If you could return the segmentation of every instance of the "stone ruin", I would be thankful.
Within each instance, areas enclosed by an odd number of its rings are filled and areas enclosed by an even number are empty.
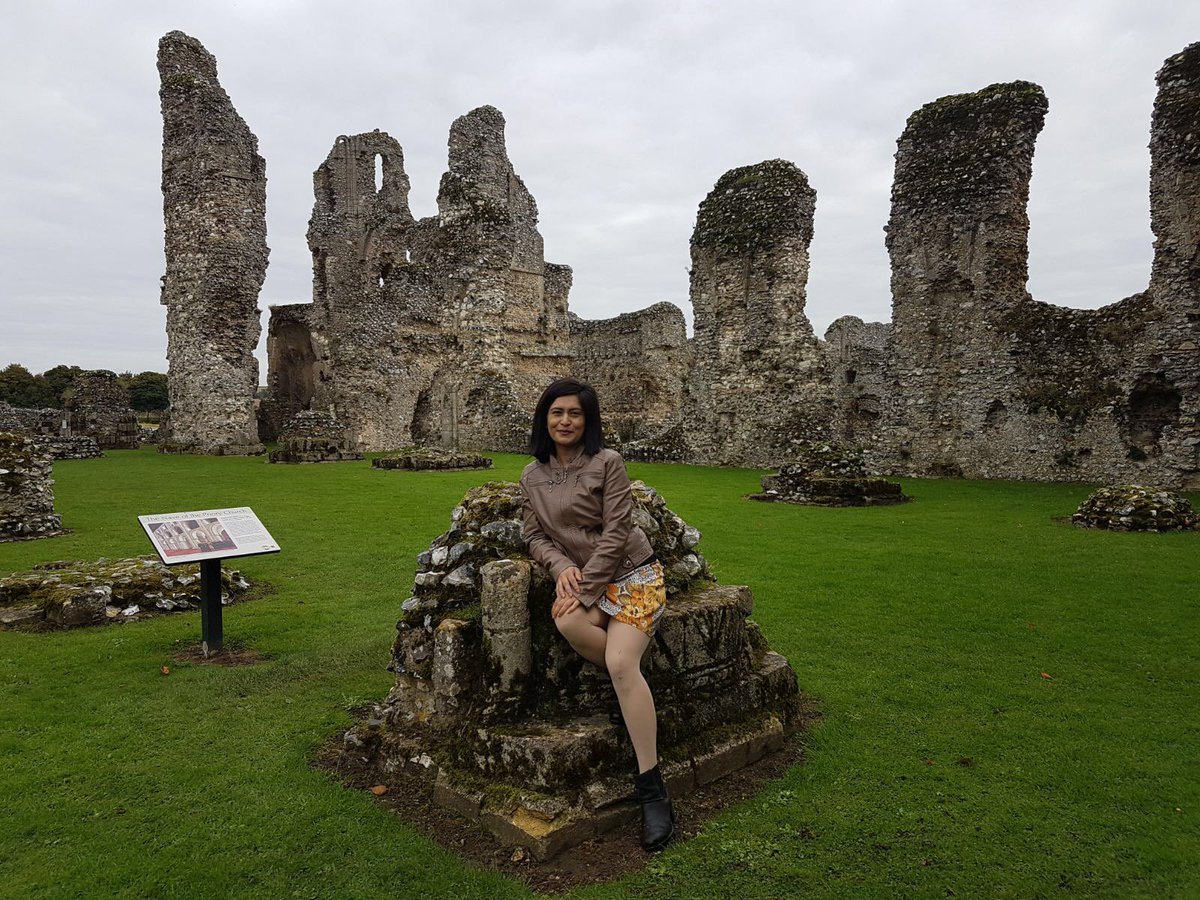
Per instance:
[[[0,432],[6,432],[31,438],[38,449],[55,460],[99,458],[104,456],[95,438],[84,435],[69,435],[66,421],[63,411],[51,408],[29,409],[12,406],[0,400]]]
[[[0,431],[0,542],[53,536],[63,532],[61,518],[54,510],[54,502],[51,457],[38,446],[34,439]]]
[[[686,339],[679,310],[666,303],[596,323],[569,314],[570,268],[544,262],[535,202],[506,155],[502,114],[483,106],[454,121],[436,216],[414,221],[400,144],[382,131],[340,137],[314,176],[315,202],[308,236],[314,264],[314,302],[273,307],[268,337],[269,397],[261,403],[260,434],[270,440],[301,409],[333,408],[360,450],[387,450],[412,444],[520,450],[535,398],[549,379],[570,373],[596,382],[612,417],[613,434],[630,458],[760,466],[789,464],[802,441],[836,441],[863,447],[869,471],[894,474],[1076,481],[1147,480],[1185,490],[1200,486],[1200,220],[1200,43],[1164,62],[1151,125],[1151,218],[1156,254],[1147,290],[1098,310],[1070,310],[1034,300],[1027,292],[1027,203],[1034,144],[1048,108],[1042,88],[1025,81],[929,102],[910,117],[899,141],[886,242],[892,269],[893,320],[882,324],[842,316],[817,339],[804,313],[816,192],[796,165],[776,159],[730,170],[701,203],[693,233],[690,294],[696,336]],[[215,66],[198,43],[175,32],[164,39],[164,87],[164,186],[168,209],[168,271],[163,300],[180,308],[171,326],[173,346],[211,334],[230,358],[249,360],[257,325],[210,327],[176,284],[209,284],[199,273],[209,256],[189,243],[205,198],[223,198],[225,188],[261,189],[261,167],[251,136],[215,82]],[[210,133],[226,135],[248,180],[211,178],[198,194],[193,170],[211,172],[198,124],[174,73],[213,101]],[[265,255],[255,222],[237,232],[247,239],[212,257],[237,276],[237,306],[249,324]],[[252,381],[225,395],[249,402]],[[244,208],[262,211],[256,193]]]
[[[278,448],[269,454],[269,463],[316,463],[361,460],[363,456],[348,439],[346,427],[334,417],[333,413],[314,410],[304,410],[297,413],[288,421],[279,437]]]
[[[385,773],[406,772],[432,782],[434,799],[542,859],[638,817],[631,785],[634,757],[627,736],[606,717],[616,702],[609,680],[598,668],[581,660],[559,635],[549,614],[555,589],[547,573],[529,559],[521,541],[521,495],[516,483],[492,483],[470,490],[451,516],[451,528],[421,554],[412,597],[403,603],[391,665],[397,681],[385,701],[345,735],[346,754],[362,765]],[[670,600],[646,662],[658,710],[660,755],[669,790],[678,797],[781,748],[788,732],[798,727],[799,698],[795,675],[785,658],[771,651],[756,624],[747,619],[754,605],[749,587],[717,585],[697,547],[701,535],[668,509],[662,497],[640,482],[634,482],[635,520],[645,529],[665,569]]]
[[[167,307],[169,412],[160,441],[172,451],[236,455],[262,453],[252,401],[258,385],[258,365],[253,353],[261,331],[257,301],[267,268],[265,204],[265,161],[258,154],[257,141],[218,82],[216,60],[197,40],[175,30],[160,39],[158,54],[163,131],[162,184],[164,203],[166,272],[162,280],[161,303]]]
[[[492,467],[493,462],[491,458],[475,454],[441,450],[436,448],[405,448],[397,454],[378,457],[372,460],[372,467],[383,469],[398,469],[416,471],[439,470],[447,471],[469,469],[487,469]]]
[[[1074,526],[1121,531],[1141,531],[1162,532],[1200,529],[1200,520],[1189,501],[1177,493],[1140,485],[1117,485],[1101,487],[1086,498],[1071,517],[1071,522]]]
[[[127,559],[84,561],[58,561],[41,564],[28,571],[0,578],[0,628],[20,628],[42,630],[132,621],[163,614],[199,608],[199,565],[167,567],[152,555]],[[238,571],[222,569],[222,604],[227,605],[242,597],[251,585]]]
[[[898,504],[912,499],[902,493],[900,485],[882,478],[870,476],[861,449],[843,447],[827,443],[806,442],[801,444],[795,457],[798,461],[781,467],[777,474],[765,476],[761,479],[762,493],[750,495],[749,499],[771,502],[781,502],[817,506],[849,506],[853,507]]]
[[[130,403],[129,391],[118,382],[114,372],[103,370],[94,370],[81,373],[64,395],[64,411],[69,433],[93,438],[101,450],[122,449],[137,449],[140,443],[138,421]]]

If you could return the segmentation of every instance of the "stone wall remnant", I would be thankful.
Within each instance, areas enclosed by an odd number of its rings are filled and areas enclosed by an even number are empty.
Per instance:
[[[407,203],[409,184],[399,143],[381,131],[341,137],[314,175],[315,203],[308,233],[314,268],[314,302],[307,311],[295,306],[274,308],[271,327],[271,396],[263,409],[274,418],[301,407],[333,407],[361,450],[390,450],[415,444],[519,450],[527,437],[528,414],[545,383],[568,368],[570,351],[566,304],[571,269],[545,263],[535,201],[507,157],[502,113],[485,105],[454,121],[448,144],[448,169],[440,181],[437,216],[414,222]],[[375,184],[377,159],[383,176]]]
[[[372,460],[373,468],[409,470],[413,471],[479,469],[492,468],[493,462],[492,458],[473,453],[442,450],[438,448],[405,448],[397,454],[377,457]]]
[[[1151,224],[1155,237],[1155,256],[1148,290],[1097,310],[1070,310],[1034,300],[1027,292],[1027,202],[1034,143],[1048,108],[1042,89],[1027,82],[993,85],[976,93],[941,98],[913,113],[899,142],[887,243],[893,269],[892,401],[886,404],[874,448],[887,469],[898,473],[1077,481],[1146,481],[1192,489],[1200,487],[1200,204],[1200,154],[1193,139],[1200,130],[1200,44],[1193,44],[1163,64],[1151,128]]]
[[[317,410],[302,410],[294,415],[285,425],[279,437],[278,448],[269,454],[269,462],[294,464],[351,461],[363,459],[363,454],[355,448],[349,439],[346,427],[331,413]]]
[[[833,417],[833,401],[822,355],[804,310],[816,195],[803,171],[785,160],[771,160],[725,173],[700,205],[691,242],[692,261],[690,291],[694,317],[693,364],[688,377],[682,425],[693,461],[714,464],[751,465],[785,462],[794,441],[827,436]]]
[[[67,420],[64,411],[50,408],[30,409],[12,406],[4,401],[0,401],[0,431],[33,438],[36,447],[54,460],[100,458],[103,454],[95,439],[85,435],[67,435]]]
[[[764,476],[761,480],[762,493],[750,495],[749,499],[770,502],[784,502],[802,505],[852,507],[890,505],[906,502],[911,499],[903,494],[900,485],[882,478],[870,477],[862,449],[819,442],[802,442],[796,449],[796,461],[781,467],[777,474]]]
[[[614,431],[622,443],[658,434],[676,422],[682,406],[684,384],[692,360],[682,311],[673,304],[663,302],[638,311],[603,320],[584,320],[570,313],[571,374],[593,385],[600,396],[605,425]]]
[[[81,372],[64,395],[64,410],[71,435],[91,437],[101,449],[137,449],[140,443],[139,428],[135,412],[131,409],[129,391],[118,382],[115,373],[103,369]]]
[[[36,439],[0,431],[0,542],[52,536],[63,532],[61,518],[54,510],[54,502],[51,457],[37,446]]]
[[[154,555],[126,559],[85,561],[58,561],[40,564],[27,571],[0,578],[0,628],[24,628],[41,630],[133,621],[166,613],[196,609],[199,605],[199,565],[166,567]],[[222,569],[222,605],[227,605],[242,597],[251,585],[238,570]]]
[[[261,331],[257,301],[267,268],[265,204],[266,167],[254,136],[218,82],[216,60],[197,39],[174,30],[160,39],[158,56],[163,133],[162,187],[164,199],[166,269],[160,302],[167,307],[170,413],[162,440],[177,452],[243,455],[261,452],[252,400],[258,385],[258,365],[253,353]]]
[[[520,538],[520,487],[511,483],[492,483],[470,490],[451,516],[451,527],[420,555],[412,596],[404,602],[391,662],[397,681],[384,703],[343,738],[350,760],[388,773],[403,770],[434,782],[434,799],[544,859],[637,815],[627,772],[634,758],[628,738],[606,718],[614,699],[609,681],[597,668],[582,661],[558,634],[548,613],[555,592],[548,575],[528,557]],[[795,674],[782,656],[771,651],[757,626],[748,619],[754,604],[749,587],[716,585],[698,546],[701,534],[673,513],[655,490],[634,482],[635,520],[645,529],[667,573],[670,601],[649,655],[650,677],[655,688],[665,778],[676,796],[717,779],[781,747],[787,733],[799,726],[799,700]]]

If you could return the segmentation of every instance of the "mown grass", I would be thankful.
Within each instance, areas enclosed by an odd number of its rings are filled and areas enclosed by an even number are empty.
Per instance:
[[[587,897],[826,896],[1200,896],[1200,664],[1197,660],[1200,535],[1122,535],[1075,530],[1050,520],[1070,513],[1088,490],[1079,486],[905,480],[912,505],[867,510],[827,510],[747,503],[757,472],[631,463],[631,473],[658,488],[677,512],[704,532],[702,546],[722,580],[754,587],[757,619],[825,715],[807,738],[808,762],[622,882],[581,890]],[[346,709],[384,696],[391,680],[384,668],[400,602],[408,595],[416,554],[447,525],[449,510],[469,486],[493,478],[515,479],[524,459],[498,454],[494,472],[435,473],[382,472],[361,463],[301,467],[271,466],[260,459],[172,457],[141,450],[56,464],[58,507],[73,535],[0,547],[0,574],[50,559],[148,553],[137,514],[251,504],[283,547],[281,554],[237,563],[253,579],[274,585],[269,596],[225,610],[225,634],[271,657],[253,668],[221,668],[173,663],[171,653],[200,636],[195,612],[129,625],[50,634],[0,633],[0,797],[0,894],[7,896],[509,897],[528,894],[520,883],[467,866],[370,801],[309,768],[312,750],[351,721]]]

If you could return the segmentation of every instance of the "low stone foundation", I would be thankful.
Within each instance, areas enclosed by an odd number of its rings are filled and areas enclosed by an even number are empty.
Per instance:
[[[41,564],[29,571],[0,578],[0,628],[53,629],[132,621],[152,616],[199,608],[199,565],[167,567],[152,555],[127,559],[84,561],[60,561]],[[222,604],[227,605],[240,598],[251,585],[237,570],[222,570]]]
[[[354,448],[343,425],[330,413],[306,409],[296,414],[287,422],[279,439],[279,448],[269,454],[269,463],[316,463],[361,460],[364,454]]]
[[[61,517],[54,512],[54,504],[51,456],[37,445],[36,440],[12,433],[0,433],[0,542],[47,537],[62,533]]]
[[[429,448],[407,448],[394,455],[382,456],[372,460],[372,467],[383,469],[430,470],[486,469],[492,467],[493,462],[491,458],[475,454]]]
[[[85,436],[64,437],[60,436],[40,436],[34,439],[37,447],[55,460],[70,459],[90,459],[103,457],[103,452],[94,438]]]
[[[853,507],[898,504],[912,499],[903,494],[900,485],[868,474],[861,450],[824,443],[805,443],[798,450],[799,462],[781,467],[778,473],[762,477],[762,493],[750,495],[749,499],[770,502],[785,502],[803,505]]]
[[[430,779],[437,802],[474,820],[506,842],[519,844],[541,859],[635,819],[638,809],[632,797],[633,750],[624,731],[608,721],[617,702],[606,674],[577,656],[557,632],[549,612],[555,592],[549,575],[527,557],[520,539],[521,494],[516,484],[492,483],[471,490],[452,514],[451,528],[421,554],[412,597],[404,602],[390,668],[397,674],[394,688],[368,719],[346,733],[343,743],[359,764],[387,773],[402,771]],[[717,585],[697,547],[701,534],[668,509],[662,496],[636,481],[634,519],[647,533],[666,572],[669,603],[643,665],[655,693],[662,764],[670,788],[680,796],[782,748],[785,736],[799,725],[799,695],[794,672],[783,657],[771,651],[756,624],[747,619],[754,605],[749,587]]]
[[[1139,485],[1119,485],[1102,487],[1091,494],[1078,508],[1071,518],[1072,525],[1109,530],[1162,532],[1200,529],[1200,520],[1189,501],[1177,493]]]

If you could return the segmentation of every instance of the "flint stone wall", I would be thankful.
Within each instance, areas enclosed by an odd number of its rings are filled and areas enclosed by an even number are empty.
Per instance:
[[[605,425],[614,430],[621,442],[652,436],[671,426],[678,418],[682,403],[684,384],[691,361],[684,316],[677,306],[663,302],[638,311],[603,320],[585,320],[569,314],[572,355],[571,374],[593,385],[601,398]]]
[[[51,477],[52,463],[50,456],[38,448],[35,439],[0,431],[0,542],[51,536],[62,532],[61,517],[54,512],[53,481]]]
[[[65,395],[64,406],[70,434],[91,437],[101,449],[137,449],[140,439],[136,413],[131,409],[129,393],[117,380],[115,373],[104,370],[94,370],[79,374]]]
[[[269,454],[269,463],[316,463],[361,460],[364,455],[355,449],[348,439],[347,428],[330,413],[314,410],[306,410],[297,413],[287,422],[280,437],[278,448]]]
[[[265,204],[265,162],[258,152],[257,139],[237,112],[218,81],[216,60],[196,39],[175,30],[160,39],[158,56],[163,133],[162,188],[164,200],[166,272],[162,282],[161,303],[167,307],[170,413],[162,441],[175,451],[235,455],[261,453],[252,399],[258,386],[258,365],[253,353],[261,331],[257,301],[267,268]]]
[[[382,131],[339,137],[326,161],[314,173],[315,202],[308,232],[314,263],[314,295],[311,309],[277,308],[270,331],[276,336],[268,411],[332,406],[360,449],[378,451],[415,444],[521,449],[528,433],[528,413],[547,381],[568,368],[570,349],[565,308],[571,269],[545,263],[535,201],[513,168],[505,148],[503,115],[487,105],[456,119],[449,134],[448,170],[440,181],[437,216],[414,222],[407,202],[409,185],[400,144]]]

